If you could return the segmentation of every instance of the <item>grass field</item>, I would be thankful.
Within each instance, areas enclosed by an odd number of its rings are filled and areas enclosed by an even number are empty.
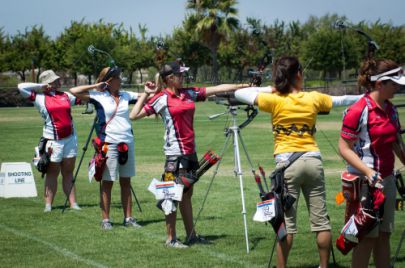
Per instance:
[[[78,212],[68,210],[62,215],[61,210],[65,199],[61,187],[60,178],[53,212],[43,214],[43,181],[38,172],[34,170],[38,194],[37,198],[20,198],[0,199],[0,267],[217,267],[266,267],[274,238],[274,233],[269,225],[253,222],[256,201],[259,201],[258,191],[244,155],[241,156],[244,175],[245,196],[247,208],[248,228],[251,253],[246,254],[242,220],[239,181],[234,177],[232,145],[227,150],[197,226],[198,232],[212,241],[213,245],[197,245],[185,250],[168,249],[163,246],[165,239],[164,216],[156,207],[154,197],[146,189],[152,178],[161,176],[164,160],[162,151],[163,139],[163,126],[159,119],[149,118],[133,123],[136,145],[136,161],[137,175],[133,178],[132,183],[143,210],[141,214],[134,205],[134,213],[144,228],[133,230],[122,227],[122,209],[120,205],[118,184],[113,187],[112,209],[111,213],[114,226],[112,231],[107,232],[100,230],[99,187],[97,183],[89,183],[87,176],[87,164],[93,149],[87,152],[77,180],[77,199],[83,210]],[[35,108],[0,108],[0,162],[30,162],[42,130],[42,120]],[[323,156],[326,176],[327,204],[332,223],[334,240],[342,226],[344,206],[337,206],[333,198],[340,189],[339,172],[346,168],[327,140],[336,148],[343,109],[335,109],[327,116],[319,116],[317,140]],[[224,111],[226,107],[212,103],[198,104],[195,120],[196,140],[200,157],[208,148],[220,153],[225,142],[223,132],[227,117],[221,117],[211,121],[206,117]],[[268,174],[274,165],[272,135],[268,115],[260,112],[256,119],[241,132],[250,156],[255,166],[260,162]],[[299,228],[289,260],[289,267],[317,267],[319,263],[314,234],[310,232],[307,212],[304,201],[300,199],[298,220]],[[72,110],[79,139],[79,151],[77,163],[82,153],[81,149],[87,137],[93,121],[93,115],[82,115],[83,107],[76,107]],[[211,169],[196,185],[193,200],[195,215],[200,208],[212,175]],[[391,239],[392,253],[396,250],[400,236],[405,227],[405,211],[398,211],[396,215],[396,229]],[[351,256],[344,256],[334,249],[339,267],[349,267]],[[405,267],[405,248],[404,244],[396,267]],[[180,239],[186,238],[182,222],[178,217],[178,235]],[[246,117],[241,109],[238,117],[239,123]],[[405,97],[399,97],[397,102],[405,101]],[[405,114],[401,112],[404,121]]]

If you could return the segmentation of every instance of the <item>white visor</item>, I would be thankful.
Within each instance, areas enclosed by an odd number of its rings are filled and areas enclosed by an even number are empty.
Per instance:
[[[371,76],[370,79],[371,82],[380,81],[390,80],[400,85],[405,85],[405,77],[403,74],[403,69],[400,67],[377,75]]]
[[[180,66],[180,73],[187,72],[189,69],[189,67]]]

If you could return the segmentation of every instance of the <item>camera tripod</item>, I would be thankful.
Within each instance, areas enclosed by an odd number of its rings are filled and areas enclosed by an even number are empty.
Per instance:
[[[211,120],[223,115],[230,114],[232,117],[232,126],[226,128],[224,133],[226,138],[224,145],[220,154],[220,159],[216,167],[212,176],[206,193],[199,211],[193,225],[193,229],[192,234],[194,232],[194,228],[204,207],[206,200],[223,158],[223,156],[227,148],[232,137],[233,141],[234,163],[234,169],[235,177],[239,178],[240,189],[242,206],[242,212],[244,227],[244,233],[247,253],[249,253],[248,228],[247,229],[246,211],[244,190],[243,181],[243,175],[241,165],[240,152],[239,143],[241,144],[244,152],[251,168],[252,172],[255,173],[251,160],[249,156],[241,135],[240,130],[250,122],[254,118],[257,113],[257,110],[253,110],[252,114],[249,115],[247,120],[239,126],[237,123],[237,111],[239,108],[238,106],[234,106],[230,104],[227,111],[223,113],[217,114],[209,117],[210,121]],[[188,240],[191,238],[189,236]]]

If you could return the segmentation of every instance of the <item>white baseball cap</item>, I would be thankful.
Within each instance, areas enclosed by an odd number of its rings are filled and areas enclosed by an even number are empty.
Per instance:
[[[47,70],[43,72],[42,72],[39,77],[40,83],[45,84],[49,84],[60,78],[59,76],[55,74],[53,70]]]

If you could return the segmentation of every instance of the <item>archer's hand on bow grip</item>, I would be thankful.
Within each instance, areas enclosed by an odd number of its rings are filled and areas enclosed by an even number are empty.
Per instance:
[[[261,76],[257,75],[254,75],[251,80],[250,84],[252,85],[250,86],[255,86],[260,87],[261,83],[262,83],[262,79]]]

